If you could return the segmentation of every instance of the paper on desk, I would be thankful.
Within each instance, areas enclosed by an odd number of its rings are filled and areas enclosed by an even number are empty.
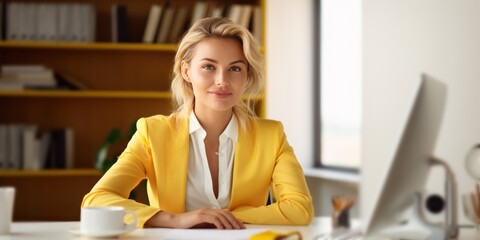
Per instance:
[[[189,240],[193,239],[200,240],[223,240],[227,239],[236,240],[248,240],[249,237],[257,233],[268,230],[266,229],[253,229],[231,230],[204,229],[173,229],[167,232],[163,236],[162,234],[162,239],[169,240]]]

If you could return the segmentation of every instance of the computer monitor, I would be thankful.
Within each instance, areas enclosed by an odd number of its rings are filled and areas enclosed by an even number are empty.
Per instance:
[[[442,83],[426,75],[422,75],[416,86],[408,103],[410,107],[405,117],[403,128],[398,132],[397,141],[397,146],[392,153],[388,163],[387,171],[380,176],[381,183],[381,187],[373,199],[375,204],[371,213],[362,219],[364,224],[363,228],[364,235],[374,237],[380,235],[389,235],[387,229],[392,229],[408,222],[413,203],[413,194],[416,192],[423,192],[427,178],[430,166],[429,160],[432,155],[441,124],[444,111],[447,93],[447,87]],[[402,232],[391,232],[392,237],[401,237]],[[410,237],[412,233],[404,233]]]

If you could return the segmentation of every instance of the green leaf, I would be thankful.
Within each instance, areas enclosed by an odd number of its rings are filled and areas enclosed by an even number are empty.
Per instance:
[[[131,139],[134,134],[135,133],[137,129],[136,128],[136,121],[134,121],[130,126],[129,131],[127,135],[127,138],[130,139]]]
[[[122,139],[122,134],[120,129],[118,128],[113,128],[107,136],[105,142],[110,144],[112,145],[118,142]]]
[[[96,169],[101,170],[103,169],[104,162],[107,160],[108,155],[108,151],[110,147],[110,144],[108,143],[103,143],[97,151],[96,155],[95,166]],[[103,170],[102,172],[104,172]]]
[[[111,146],[121,141],[123,137],[122,131],[118,128],[112,128],[108,134],[104,142],[98,149],[96,153],[95,164],[95,168],[105,173],[117,160],[117,159],[120,154],[115,155],[109,159],[108,153]],[[136,131],[136,120],[130,126],[128,134],[126,136],[129,140],[133,136]]]
[[[104,161],[102,166],[101,169],[102,172],[105,173],[111,168],[116,161],[117,159],[115,156],[114,158],[108,159],[107,159]]]
[[[104,143],[101,145],[97,151],[96,155],[95,164],[95,168],[101,170],[104,174],[109,168],[110,167],[106,168],[106,166],[110,166],[113,165],[107,162],[108,156],[108,152],[111,146],[116,143],[120,141],[122,138],[122,134],[120,129],[118,128],[114,128],[112,129],[111,129],[106,138]]]

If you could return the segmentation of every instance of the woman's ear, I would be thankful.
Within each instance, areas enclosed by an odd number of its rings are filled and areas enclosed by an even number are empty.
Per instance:
[[[181,66],[181,71],[182,77],[186,80],[184,81],[190,82],[189,73],[189,68],[188,64],[184,61],[182,61]]]

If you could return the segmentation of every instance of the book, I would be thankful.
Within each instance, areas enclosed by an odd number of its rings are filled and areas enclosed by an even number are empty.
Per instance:
[[[255,6],[253,7],[252,20],[252,31],[251,29],[252,34],[260,44],[261,44],[263,40],[262,38],[263,34],[263,30],[262,13],[260,6]]]
[[[127,9],[125,5],[121,4],[115,4],[112,6],[111,13],[111,24],[112,42],[128,42],[127,35]]]
[[[37,22],[36,14],[37,16],[36,4],[31,3],[27,3],[23,5],[23,16],[24,14],[23,24],[22,28],[24,29],[24,36],[25,36],[24,40],[28,40],[31,41],[36,40],[37,35],[36,20]]]
[[[143,41],[145,43],[153,43],[157,34],[159,27],[160,21],[162,14],[163,7],[159,4],[153,4],[150,8],[150,9],[146,25],[144,32]]]
[[[244,28],[249,29],[250,22],[252,17],[252,13],[253,7],[254,6],[245,4],[241,6],[241,10],[240,15],[238,19],[238,24],[244,27]]]
[[[2,75],[3,74],[9,74],[23,72],[40,72],[46,70],[46,67],[42,65],[22,65],[9,64],[5,65],[1,65],[0,70]]]
[[[19,2],[18,5],[18,17],[16,18],[17,22],[17,26],[18,40],[23,40],[21,41],[28,40],[27,36],[28,34],[28,25],[27,20],[28,22],[27,11],[28,13],[27,7],[27,3]]]
[[[187,21],[188,9],[185,7],[180,7],[176,9],[176,11],[169,35],[167,41],[168,42],[172,43],[177,42],[184,32],[185,32],[186,28]]]
[[[73,129],[69,128],[65,128],[64,130],[65,136],[65,168],[68,169],[72,169],[74,166],[74,144],[75,142],[74,137],[74,133]]]
[[[82,8],[80,3],[74,3],[67,5],[69,6],[68,13],[68,24],[69,22],[68,29],[68,34],[66,40],[66,41],[71,42],[80,42],[81,40],[83,19],[82,14]]]
[[[24,84],[20,82],[2,81],[0,81],[0,90],[13,91],[24,90],[25,88]]]
[[[61,152],[64,145],[62,142],[63,141],[61,138],[60,131],[61,130],[57,129],[56,130],[52,130],[47,133],[45,133],[50,135],[50,142],[48,146],[47,153],[47,157],[45,162],[44,169],[59,169],[63,167],[64,165],[64,160],[62,156],[64,153]]]
[[[191,18],[189,26],[192,26],[195,22],[208,16],[208,3],[205,1],[197,1],[194,6],[193,8],[193,12]]]
[[[4,1],[0,1],[0,40],[5,40],[6,38],[6,4]]]
[[[235,23],[240,23],[240,19],[242,14],[243,8],[244,7],[240,4],[233,4],[231,5],[230,5],[227,16],[228,19]]]
[[[59,89],[76,90],[87,90],[90,88],[89,87],[80,81],[68,75],[63,74],[56,72],[54,73],[57,84],[57,88]]]
[[[84,29],[86,24],[85,21],[84,12],[84,8],[82,3],[74,3],[70,4],[70,18],[69,37],[68,41],[71,42],[80,42],[84,41],[84,37],[83,34],[84,32],[83,27]]]
[[[22,159],[23,159],[22,163],[23,169],[34,170],[38,170],[42,168],[40,164],[40,141],[37,137],[37,125],[25,125],[22,130],[22,148],[23,152]]]
[[[39,165],[42,169],[46,167],[47,160],[49,152],[49,150],[51,142],[51,135],[48,131],[41,134],[39,146],[39,154],[38,152],[39,158]]]
[[[82,4],[83,18],[83,27],[81,31],[82,40],[85,42],[95,42],[96,38],[96,12],[95,8],[93,4]],[[122,27],[122,29],[120,35],[120,41],[123,41],[123,38],[125,38],[125,41],[128,41],[128,38],[126,34],[126,27]],[[122,23],[121,26],[126,26],[126,23]],[[126,21],[126,16],[125,19]]]
[[[89,4],[82,3],[78,6],[80,22],[78,32],[79,41],[82,42],[88,42],[90,28],[89,20],[90,22],[89,15]]]
[[[212,5],[208,16],[212,18],[220,18],[224,16],[225,7],[224,5],[220,3],[215,3],[217,4]]]
[[[7,7],[6,18],[6,34],[5,39],[8,40],[20,40],[19,30],[19,26],[20,4],[16,2],[10,2],[5,6]]]
[[[0,124],[0,169],[5,169],[7,168],[8,150],[8,126],[5,124]]]
[[[72,128],[63,128],[59,129],[55,129],[50,131],[50,142],[48,150],[47,157],[45,164],[45,168],[50,169],[64,169],[73,168],[74,158],[74,134]]]
[[[56,41],[58,38],[57,33],[58,5],[56,4],[48,3],[47,5],[46,3],[45,15],[39,17],[44,19],[44,23],[46,26],[44,27],[44,31],[43,33],[45,42],[46,41]]]
[[[36,9],[36,17],[35,21],[36,33],[35,40],[44,41],[48,40],[47,37],[47,33],[49,28],[49,24],[50,24],[52,19],[49,15],[48,3],[38,3]]]
[[[2,72],[1,77],[4,78],[9,79],[20,80],[27,79],[25,80],[36,79],[52,79],[54,78],[54,74],[53,70],[49,69],[43,69],[45,70],[33,72],[35,71],[25,72]]]
[[[167,7],[169,8],[166,8],[164,14],[162,18],[160,27],[157,35],[156,42],[159,43],[166,43],[168,39],[168,35],[170,31],[171,27],[174,17],[175,12],[175,8],[171,7]]]
[[[22,165],[22,156],[23,152],[22,148],[23,144],[22,139],[22,130],[23,126],[20,124],[9,124],[7,129],[8,153],[6,169],[21,169]]]
[[[58,6],[58,10],[57,17],[58,15],[57,30],[57,37],[59,41],[67,41],[70,37],[70,27],[72,23],[71,21],[70,14],[71,5],[66,3],[59,3]]]

